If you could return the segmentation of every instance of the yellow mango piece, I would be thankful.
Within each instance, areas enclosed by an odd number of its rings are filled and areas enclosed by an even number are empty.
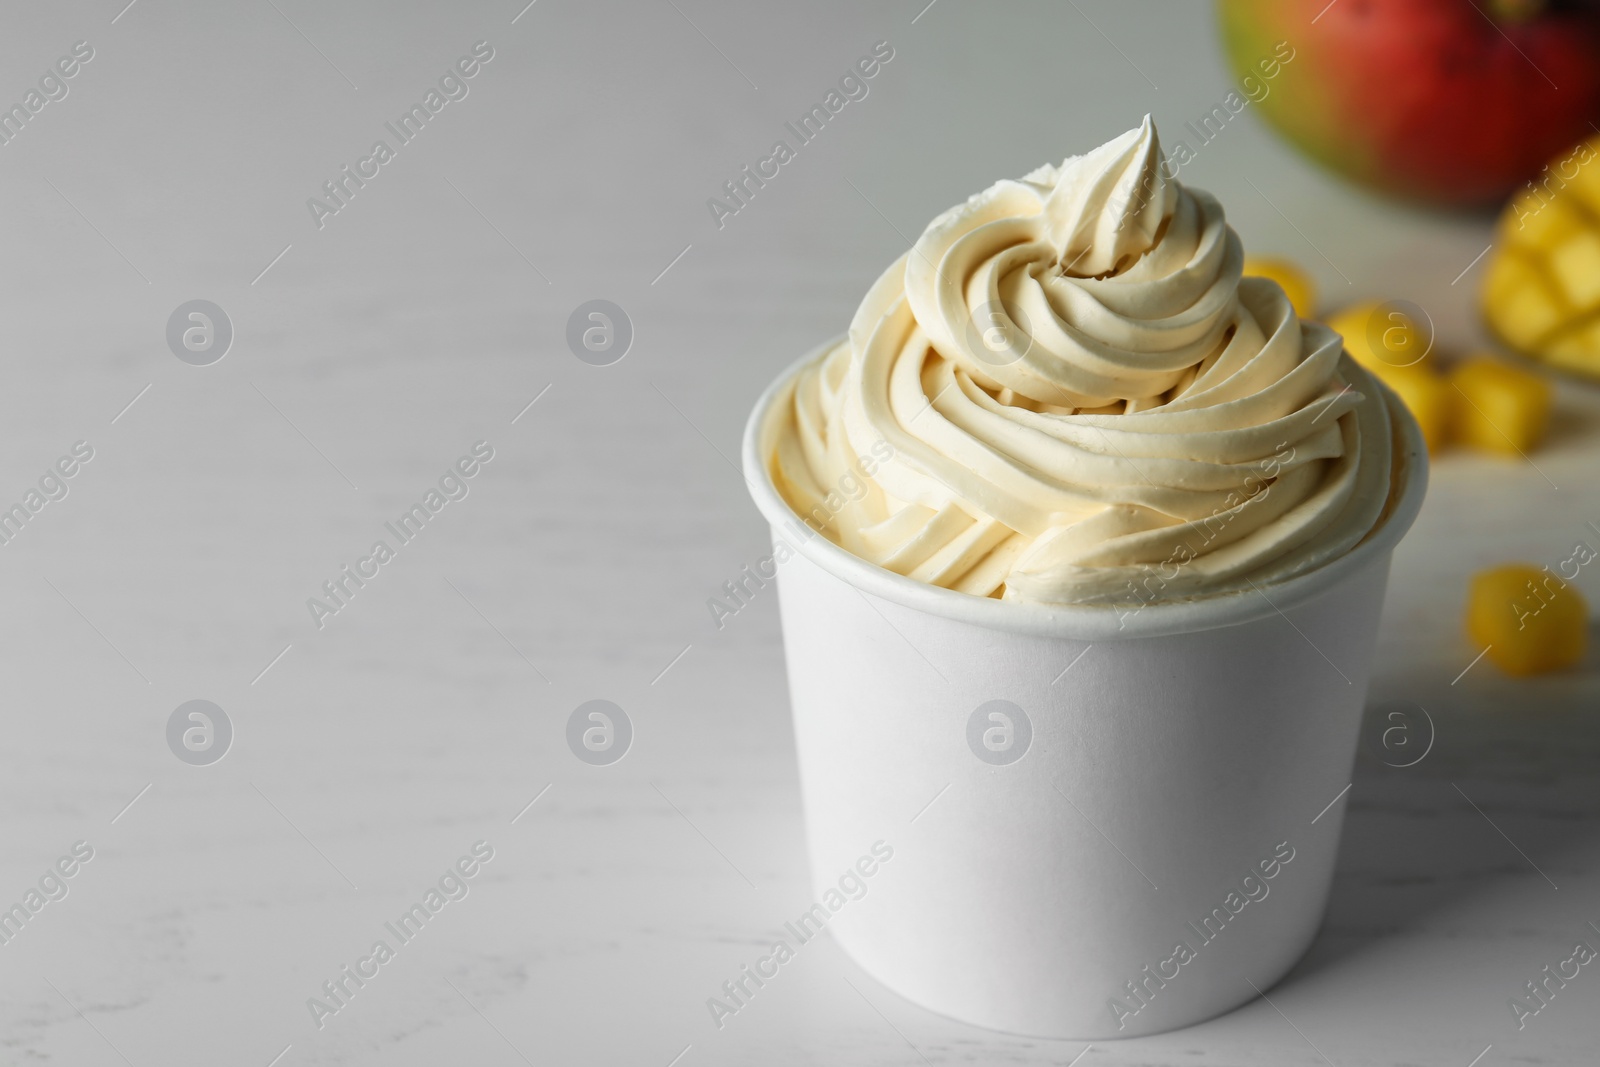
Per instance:
[[[1261,277],[1277,282],[1284,291],[1296,313],[1302,319],[1314,317],[1316,304],[1316,287],[1309,275],[1297,265],[1285,259],[1270,257],[1246,257],[1243,267],[1243,275],[1250,277]]]
[[[1579,662],[1584,656],[1588,622],[1586,605],[1578,592],[1551,571],[1524,564],[1510,564],[1477,573],[1470,582],[1466,626],[1471,640],[1487,648],[1486,657],[1507,673],[1520,676],[1564,668]]]
[[[1455,434],[1461,442],[1483,449],[1510,454],[1525,454],[1538,446],[1548,426],[1552,389],[1540,375],[1485,357],[1475,357],[1460,364],[1451,372],[1449,380],[1457,392],[1457,404],[1454,419]]]
[[[1580,147],[1579,152],[1574,159],[1574,166],[1567,170],[1572,176],[1568,187],[1580,203],[1587,207],[1591,213],[1600,213],[1600,167],[1589,165],[1596,161],[1596,150],[1600,150],[1600,138],[1595,138]],[[1584,159],[1583,153],[1584,148],[1593,153]]]
[[[1600,377],[1600,319],[1586,326],[1569,332],[1548,346],[1545,356],[1552,365],[1583,374]]]
[[[1425,366],[1419,366],[1387,371],[1380,376],[1382,381],[1398,395],[1417,420],[1430,454],[1439,452],[1448,440],[1451,434],[1458,394],[1444,378]]]
[[[1507,254],[1498,257],[1491,263],[1485,283],[1485,304],[1495,307],[1495,315],[1491,317],[1491,325],[1496,327],[1505,341],[1524,352],[1538,350],[1546,340],[1572,318],[1572,313],[1559,294],[1545,283],[1536,270],[1519,256]]]
[[[1485,300],[1502,301],[1536,281],[1532,267],[1519,255],[1504,253],[1492,258],[1487,267],[1483,284],[1483,295]]]
[[[1524,189],[1513,195],[1508,201],[1505,209],[1496,222],[1495,233],[1496,243],[1502,247],[1507,247],[1516,242],[1525,230],[1526,226],[1524,220],[1534,214],[1541,205],[1541,201],[1532,191]]]
[[[1550,266],[1561,286],[1568,304],[1579,312],[1591,311],[1600,306],[1600,231],[1579,231],[1552,251],[1549,256]]]
[[[1346,351],[1365,368],[1381,376],[1391,370],[1418,366],[1425,361],[1431,341],[1412,315],[1396,307],[1394,302],[1368,301],[1348,307],[1326,320],[1326,324],[1343,337]]]
[[[1534,249],[1549,248],[1584,226],[1583,207],[1560,194],[1541,187],[1536,193],[1528,192],[1518,195],[1502,219],[1501,230],[1504,240],[1509,243]]]
[[[1600,309],[1600,139],[1599,135],[1562,152],[1510,199],[1497,225],[1496,238],[1484,267],[1481,302],[1485,323],[1499,338],[1531,358],[1547,360],[1570,370],[1600,377],[1600,333],[1589,328]]]

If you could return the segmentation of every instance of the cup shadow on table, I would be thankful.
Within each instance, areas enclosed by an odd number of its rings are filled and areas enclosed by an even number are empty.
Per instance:
[[[1441,686],[1416,693],[1416,700],[1368,700],[1327,914],[1310,951],[1282,981],[1286,984],[1331,971],[1398,938],[1413,935],[1473,906],[1475,899],[1521,881],[1540,886],[1593,875],[1600,866],[1600,777],[1600,623],[1592,624],[1587,661],[1573,670],[1535,679],[1511,679],[1489,668],[1468,693]],[[1420,748],[1401,754],[1383,747],[1383,732],[1398,722],[1389,712],[1425,705],[1434,727],[1434,746],[1411,766]],[[1577,898],[1551,890],[1548,922],[1562,930],[1583,925]],[[1507,915],[1524,925],[1527,916]]]

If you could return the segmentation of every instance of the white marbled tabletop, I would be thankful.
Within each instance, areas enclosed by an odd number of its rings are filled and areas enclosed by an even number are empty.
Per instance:
[[[1459,623],[1469,572],[1510,558],[1556,563],[1600,521],[1600,391],[1564,385],[1556,437],[1528,463],[1451,453],[1395,566],[1331,909],[1311,954],[1264,1000],[1185,1032],[1095,1046],[1000,1036],[928,1014],[875,984],[825,938],[719,1030],[704,1000],[810,898],[776,609],[770,594],[716,629],[704,602],[763,549],[765,532],[731,463],[749,403],[797,352],[842,329],[866,285],[929,217],[990,182],[1097,144],[1150,112],[1175,131],[1229,91],[1207,5],[1166,3],[714,5],[700,0],[436,4],[74,0],[6,14],[0,100],[19,99],[81,40],[94,55],[0,152],[5,310],[0,319],[0,503],[18,502],[77,441],[94,453],[0,552],[1,905],[41,884],[54,894],[0,950],[0,1064],[519,1064],[973,1063],[1445,1065],[1590,1063],[1600,1030],[1600,975],[1587,967],[1519,1031],[1506,1002],[1600,923],[1600,681],[1596,660],[1561,676],[1512,682],[1476,656]],[[1402,296],[1428,309],[1448,350],[1478,344],[1471,303],[1490,222],[1419,213],[1364,196],[1310,169],[1245,113],[1204,146],[1183,176],[1218,193],[1249,247],[1299,258],[1335,303]],[[881,40],[894,52],[857,99],[720,228],[705,204]],[[494,456],[333,615],[317,620],[305,605],[481,441]],[[481,841],[450,901],[332,1015],[314,1020],[309,1000]],[[442,108],[331,215],[306,207],[479,43],[491,51]],[[568,715],[595,697],[626,708],[636,731],[627,759],[606,768],[581,764],[564,743]],[[620,363],[587,366],[566,345],[568,316],[596,298],[624,308],[635,336]],[[196,298],[223,308],[234,335],[220,362],[187,366],[167,346],[168,316]],[[214,701],[232,725],[225,759],[195,767],[168,747],[168,719],[187,700]],[[1404,769],[1380,743],[1388,711],[1415,703],[1432,716],[1432,750]],[[1600,571],[1576,583],[1600,602]]]

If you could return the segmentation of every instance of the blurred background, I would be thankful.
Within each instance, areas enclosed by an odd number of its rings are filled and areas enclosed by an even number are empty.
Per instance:
[[[1561,371],[1518,355],[1484,328],[1484,278],[1502,254],[1541,271],[1541,242],[1595,229],[1595,210],[1557,205],[1497,243],[1496,214],[1532,174],[1492,175],[1464,139],[1534,125],[1569,159],[1580,136],[1557,111],[1595,67],[1540,54],[1536,41],[1582,37],[1477,17],[1545,78],[1513,68],[1492,98],[1531,94],[1511,125],[1485,109],[1451,117],[1459,181],[1381,166],[1424,127],[1387,121],[1438,84],[1410,65],[1359,78],[1328,42],[1376,5],[1343,0],[1279,34],[1269,10],[1232,15],[1295,52],[1257,99],[1241,91],[1253,38],[1231,60],[1212,4],[1135,2],[740,5],[693,0],[424,4],[73,0],[7,12],[0,98],[28,112],[5,128],[0,504],[29,510],[0,551],[5,686],[0,905],[22,900],[81,841],[93,852],[0,948],[0,1060],[22,1064],[638,1063],[1366,1063],[1573,1062],[1597,1037],[1587,971],[1520,1028],[1508,998],[1600,932],[1596,657],[1521,679],[1489,660],[1463,623],[1472,575],[1507,562],[1559,569],[1580,543],[1600,549],[1600,396],[1570,352]],[[707,605],[767,544],[735,463],[748,408],[780,368],[844,328],[866,288],[938,212],[996,181],[1090,149],[1151,115],[1168,145],[1188,142],[1180,179],[1217,194],[1249,252],[1292,262],[1317,287],[1317,313],[1415,330],[1439,379],[1411,386],[1425,405],[1454,365],[1482,353],[1528,377],[1467,383],[1519,442],[1441,437],[1428,503],[1396,559],[1333,905],[1312,955],[1265,1001],[1177,1034],[1097,1046],[1005,1037],[932,1016],[877,986],[825,939],[720,1030],[704,1002],[810,900],[775,599],[769,590],[718,626]],[[450,904],[330,1018],[306,1006],[478,841],[493,850]],[[708,207],[880,42],[893,55],[815,138],[731,216]],[[481,442],[474,473],[411,541],[341,603],[324,591]],[[614,701],[632,723],[626,759],[593,767],[568,750],[568,718],[589,699]],[[1328,145],[1359,122],[1334,114],[1309,131],[1267,106],[1291,92],[1329,101],[1344,82],[1393,90],[1362,109],[1374,136]],[[1504,268],[1497,337],[1551,337],[1517,270]],[[568,342],[575,312],[596,299],[631,341],[601,358]],[[1304,156],[1285,134],[1366,168],[1355,183]],[[445,99],[406,143],[391,131],[432,89]],[[180,704],[212,702],[188,747]],[[1595,601],[1600,568],[1578,566],[1570,588]],[[1186,132],[1222,105],[1205,141]],[[336,200],[323,187],[365,167]],[[1449,39],[1410,34],[1447,59]],[[381,138],[394,158],[363,166]]]

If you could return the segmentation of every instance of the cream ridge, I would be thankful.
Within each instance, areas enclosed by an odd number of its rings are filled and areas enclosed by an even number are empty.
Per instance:
[[[1300,321],[1275,282],[1241,278],[1242,247],[1215,198],[1175,181],[1148,115],[1139,127],[1086,154],[995,185],[939,216],[869,290],[842,341],[800,375],[770,416],[780,421],[764,460],[787,503],[843,548],[894,573],[964,593],[1039,604],[1124,603],[1207,595],[1280,581],[1346,554],[1377,525],[1389,500],[1393,447],[1388,404],[1373,378],[1342,353],[1341,337],[1322,325]],[[893,454],[868,474],[859,463],[881,441]]]

